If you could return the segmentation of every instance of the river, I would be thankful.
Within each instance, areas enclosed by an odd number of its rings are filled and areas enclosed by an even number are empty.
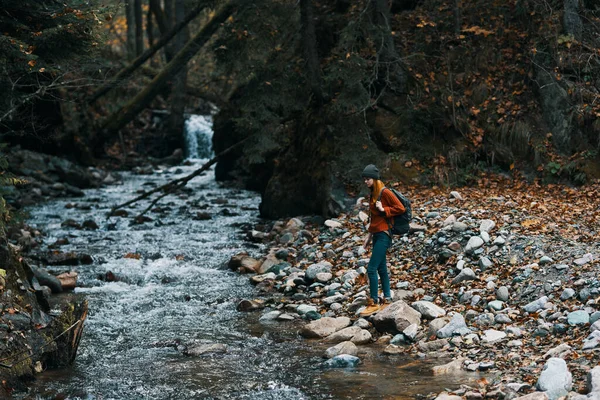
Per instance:
[[[146,208],[150,202],[142,201],[127,209],[129,217],[106,217],[110,207],[135,197],[139,193],[188,174],[200,166],[203,160],[193,159],[187,165],[159,168],[151,174],[138,175],[125,171],[119,184],[86,191],[85,198],[54,200],[30,209],[29,224],[44,230],[44,246],[66,237],[70,243],[60,249],[91,254],[95,263],[72,268],[80,274],[76,292],[86,296],[89,302],[89,313],[76,361],[69,369],[42,372],[32,385],[30,392],[19,398],[36,399],[336,399],[414,398],[415,394],[432,392],[473,380],[473,376],[434,378],[429,371],[433,362],[415,362],[408,358],[382,355],[380,347],[366,346],[361,365],[354,369],[326,370],[321,367],[326,345],[300,338],[297,334],[301,321],[265,325],[258,322],[261,313],[240,313],[235,310],[240,299],[252,299],[258,296],[246,277],[230,271],[224,266],[232,255],[243,250],[257,256],[265,249],[243,240],[247,228],[258,221],[259,194],[217,185],[212,170],[192,180],[182,192],[165,198],[148,213],[149,221],[134,225],[131,218]],[[227,353],[193,357],[183,355],[182,347],[201,343],[218,343],[227,345]],[[92,218],[99,226],[98,230],[77,230],[60,225],[66,218],[81,222]],[[66,267],[52,267],[53,272],[65,271]],[[207,213],[211,219],[197,218],[199,214]]]

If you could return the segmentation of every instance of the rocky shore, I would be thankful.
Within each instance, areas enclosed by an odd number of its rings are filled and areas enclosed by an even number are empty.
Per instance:
[[[317,340],[332,344],[324,355],[324,365],[330,367],[353,367],[360,363],[361,347],[370,344],[388,356],[411,355],[416,359],[451,358],[452,362],[433,367],[432,374],[466,374],[477,371],[485,375],[475,387],[462,386],[451,392],[425,395],[424,398],[449,399],[513,398],[534,399],[588,399],[600,398],[600,282],[598,275],[600,249],[598,234],[600,213],[596,201],[600,193],[599,184],[578,188],[530,184],[501,177],[489,178],[483,177],[478,188],[464,188],[457,191],[421,188],[404,191],[413,201],[413,220],[410,234],[396,238],[387,256],[395,302],[382,311],[365,319],[358,316],[367,301],[368,290],[366,276],[369,253],[362,248],[367,207],[361,197],[352,210],[334,219],[298,217],[258,227],[248,233],[250,240],[266,243],[269,250],[262,258],[254,258],[245,253],[234,255],[228,263],[231,269],[250,274],[250,281],[258,287],[261,296],[256,299],[246,299],[237,304],[240,312],[260,310],[262,320],[277,323],[306,320],[299,333],[308,340]]]

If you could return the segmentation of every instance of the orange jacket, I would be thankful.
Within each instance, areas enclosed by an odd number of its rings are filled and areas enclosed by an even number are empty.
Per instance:
[[[375,233],[383,231],[388,231],[390,227],[387,222],[393,223],[389,219],[394,216],[399,215],[405,212],[405,208],[398,198],[388,189],[384,188],[381,195],[381,202],[385,212],[381,212],[376,208],[374,203],[369,202],[370,206],[371,221],[368,230],[371,233]]]

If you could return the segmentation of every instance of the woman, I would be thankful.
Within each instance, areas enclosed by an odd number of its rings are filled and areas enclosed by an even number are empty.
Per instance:
[[[366,316],[376,313],[392,302],[389,277],[386,264],[386,253],[391,243],[391,217],[405,213],[405,208],[398,198],[389,190],[385,190],[385,185],[380,179],[379,171],[375,165],[371,164],[365,167],[362,174],[365,183],[370,190],[369,208],[370,212],[370,223],[368,227],[368,233],[363,245],[365,250],[372,241],[373,247],[367,270],[367,274],[369,281],[370,298],[368,300],[367,306],[359,315]],[[381,281],[384,299],[381,305],[378,298],[378,275]]]

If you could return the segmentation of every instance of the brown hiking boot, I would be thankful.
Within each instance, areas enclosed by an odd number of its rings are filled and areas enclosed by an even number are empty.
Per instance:
[[[362,311],[359,314],[360,317],[364,317],[369,316],[376,313],[381,309],[379,305],[375,303],[373,299],[369,298],[367,304],[366,308]]]
[[[382,310],[384,309],[393,303],[393,300],[390,298],[385,298],[381,301],[380,302],[380,310]]]

